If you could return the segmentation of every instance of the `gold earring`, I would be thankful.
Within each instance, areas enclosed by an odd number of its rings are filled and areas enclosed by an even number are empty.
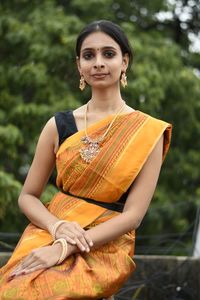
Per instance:
[[[82,92],[85,88],[86,86],[86,83],[84,79],[83,75],[81,75],[79,87]]]
[[[123,86],[124,89],[128,84],[127,81],[127,77],[124,71],[121,76],[120,83],[121,81],[121,85]]]

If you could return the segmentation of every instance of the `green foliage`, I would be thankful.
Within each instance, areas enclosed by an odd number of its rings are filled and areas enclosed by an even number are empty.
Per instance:
[[[4,220],[5,220],[6,215],[7,211],[10,211],[13,216],[17,217],[18,209],[16,204],[13,200],[13,199],[17,199],[18,196],[21,188],[21,184],[12,175],[0,170],[0,189],[1,193],[0,202],[0,222]]]
[[[195,212],[200,194],[199,184],[200,142],[198,138],[200,134],[200,87],[199,80],[200,54],[190,52],[190,43],[187,32],[195,33],[198,26],[196,18],[196,7],[191,7],[191,13],[195,24],[193,28],[189,19],[185,24],[176,13],[176,7],[163,0],[152,1],[90,0],[84,2],[80,0],[51,0],[39,1],[5,1],[0,4],[0,57],[1,61],[0,72],[0,220],[1,230],[15,231],[23,229],[26,222],[17,208],[17,199],[22,185],[33,157],[36,143],[40,132],[46,121],[57,111],[75,108],[88,100],[91,91],[87,90],[81,94],[78,88],[79,78],[76,68],[74,47],[77,35],[85,24],[96,19],[109,19],[121,25],[126,33],[134,50],[134,62],[128,73],[128,87],[123,92],[123,96],[130,106],[172,123],[173,127],[173,135],[171,148],[163,167],[156,192],[150,209],[139,232],[144,234],[182,232],[190,228],[195,216]],[[43,203],[49,202],[56,190],[53,176],[42,198]],[[159,20],[156,16],[161,10],[172,13],[172,20]],[[187,1],[179,1],[185,7]]]
[[[49,184],[46,189],[44,193],[42,195],[41,200],[44,204],[48,204],[52,198],[55,194],[57,192],[58,192],[55,186],[51,184]]]

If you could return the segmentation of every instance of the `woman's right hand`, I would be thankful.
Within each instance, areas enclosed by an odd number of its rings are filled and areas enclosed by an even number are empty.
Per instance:
[[[89,235],[86,230],[85,230],[76,222],[67,222],[66,220],[66,222],[62,224],[57,228],[56,233],[56,239],[63,238],[69,243],[73,245],[75,245],[82,251],[90,252],[90,247],[94,246],[93,245],[93,243]]]

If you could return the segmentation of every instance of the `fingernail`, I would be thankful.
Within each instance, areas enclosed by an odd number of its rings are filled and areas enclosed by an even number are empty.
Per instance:
[[[88,252],[90,252],[90,249],[88,248],[85,250]]]
[[[8,277],[7,281],[11,281],[16,275],[11,275],[13,276]]]
[[[86,250],[85,247],[82,247],[82,251],[85,251]]]
[[[90,246],[93,246],[93,242],[90,242]]]

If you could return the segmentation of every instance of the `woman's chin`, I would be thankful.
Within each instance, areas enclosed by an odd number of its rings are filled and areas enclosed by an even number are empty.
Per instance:
[[[108,82],[110,83],[106,82],[97,82],[99,83],[95,82],[97,83],[93,83],[90,85],[92,88],[93,89],[100,89],[104,88],[102,89],[110,88],[116,85],[116,83],[112,83]]]

